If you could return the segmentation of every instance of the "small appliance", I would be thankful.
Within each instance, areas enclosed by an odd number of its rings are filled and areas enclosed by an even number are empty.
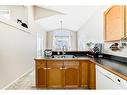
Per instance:
[[[49,58],[52,57],[52,49],[46,49],[44,52],[44,56]]]

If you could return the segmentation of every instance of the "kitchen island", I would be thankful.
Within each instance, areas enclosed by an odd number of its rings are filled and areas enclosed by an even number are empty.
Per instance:
[[[82,57],[68,58],[46,58],[40,57],[35,59],[36,65],[35,63],[36,69],[36,87],[39,88],[47,88],[45,89],[52,88],[71,88],[75,88],[92,89],[96,89],[96,72],[95,67],[96,65],[108,71],[117,76],[118,76],[116,82],[118,79],[118,81],[121,85],[123,80],[125,85],[127,82],[127,67],[126,58],[122,58],[117,56],[107,55],[103,55],[103,58],[91,58],[86,56]],[[122,81],[119,82],[119,80],[120,80]]]
[[[36,65],[35,63],[36,71],[36,88],[47,88],[45,89],[52,88],[67,89],[74,88],[79,89],[77,88],[86,89],[95,89],[96,85],[95,70],[95,63],[94,63],[90,61],[89,62],[90,58],[86,57],[82,58],[46,58],[40,57],[35,59]]]

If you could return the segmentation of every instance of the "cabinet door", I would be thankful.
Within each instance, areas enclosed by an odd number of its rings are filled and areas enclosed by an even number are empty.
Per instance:
[[[89,70],[90,72],[89,67],[89,61],[85,60],[79,61],[80,63],[80,86],[84,88],[89,88]]]
[[[66,61],[68,60],[64,61],[65,71],[65,87],[68,88],[72,88],[79,87],[79,61],[71,61],[73,60],[69,61]]]
[[[63,79],[64,80],[63,76],[63,72],[62,68],[63,64],[63,61],[61,61],[57,60],[59,61],[53,60],[54,61],[50,60],[48,61],[47,62],[47,87],[50,88],[59,88],[63,87],[63,81],[64,83]]]
[[[36,61],[36,87],[39,88],[46,87],[46,61]]]
[[[95,63],[89,62],[90,67],[90,71],[89,75],[90,73],[89,80],[89,88],[92,89],[96,89],[96,74],[95,67]]]
[[[111,41],[120,40],[122,36],[123,38],[124,36],[124,6],[116,5],[117,6],[113,6],[105,12],[105,36],[104,34],[105,38],[105,41]]]
[[[124,17],[125,15],[124,19],[125,17],[125,23],[124,21],[125,25],[125,37],[127,37],[127,4],[125,7],[125,13]]]

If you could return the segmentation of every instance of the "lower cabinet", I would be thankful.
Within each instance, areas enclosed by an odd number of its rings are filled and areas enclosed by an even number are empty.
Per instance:
[[[91,62],[88,60],[57,60],[48,60],[44,61],[36,61],[36,87],[39,88],[79,88],[94,89],[96,88],[95,76],[95,64]]]
[[[61,69],[63,65],[63,61],[47,61],[47,73],[46,74],[47,78],[46,76],[47,87],[50,88],[62,88],[64,84],[63,83],[64,79],[63,74],[63,69]]]
[[[75,88],[79,87],[79,61],[64,61],[65,71],[65,87],[68,88],[74,88],[77,87]]]
[[[79,75],[80,79],[80,86],[84,88],[91,89],[96,89],[96,74],[95,67],[95,63],[92,62],[88,60],[83,61],[85,60],[81,61],[79,61],[80,63],[80,77]]]
[[[90,72],[89,81],[90,79],[89,84],[89,88],[92,89],[96,89],[96,73],[95,64],[89,61],[90,68]]]
[[[87,61],[79,61],[80,63],[80,69],[79,70],[80,74],[79,79],[80,77],[80,87],[87,88],[89,88],[89,78],[90,74],[89,76],[90,71],[89,73],[90,70],[89,65],[89,61],[85,60]]]
[[[36,82],[36,88],[45,88],[46,86],[46,61],[36,61],[36,80],[35,78]]]

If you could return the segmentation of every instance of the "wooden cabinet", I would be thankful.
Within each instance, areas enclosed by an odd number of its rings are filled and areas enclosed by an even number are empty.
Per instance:
[[[127,5],[125,6],[124,7],[124,13],[125,11],[124,20],[125,18],[124,24],[125,28],[124,29],[125,33],[124,34],[125,36],[123,37],[127,37]]]
[[[62,88],[63,86],[64,77],[63,76],[63,69],[61,69],[63,65],[63,61],[56,61],[52,60],[54,61],[47,61],[47,75],[46,73],[47,77],[47,87],[50,88]]]
[[[46,61],[36,61],[36,88],[45,88],[46,86]]]
[[[89,70],[90,72],[89,65],[89,61],[85,60],[81,61],[79,61],[80,63],[80,70],[79,68],[80,74],[80,87],[87,88],[89,88]]]
[[[103,30],[105,30],[104,37],[105,39],[103,40],[107,41],[111,41],[120,40],[122,36],[123,38],[125,35],[125,31],[126,33],[125,28],[125,6],[119,5],[115,5],[113,6],[107,10],[104,14],[104,20],[105,24],[104,22],[105,29]]]
[[[90,69],[89,67],[90,71],[89,76],[90,74],[89,79],[89,88],[92,89],[96,89],[96,76],[95,63],[93,63],[89,61]]]
[[[79,61],[75,61],[68,60],[64,61],[65,73],[65,86],[66,88],[70,88],[71,86],[71,88],[78,87],[79,87]]]
[[[69,60],[65,59],[67,60],[36,60],[36,87],[39,88],[78,88],[95,89],[95,71],[95,67],[94,63],[93,63],[88,60]]]

